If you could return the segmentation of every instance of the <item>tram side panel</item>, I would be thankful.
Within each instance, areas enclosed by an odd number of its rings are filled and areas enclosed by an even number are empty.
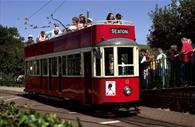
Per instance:
[[[64,98],[68,98],[74,100],[76,100],[82,103],[84,100],[83,95],[84,97],[84,81],[82,77],[65,77],[63,78],[62,79],[62,95]]]
[[[41,82],[41,78],[38,76],[26,76],[25,81],[25,91],[28,92],[34,92],[39,93],[40,91]]]

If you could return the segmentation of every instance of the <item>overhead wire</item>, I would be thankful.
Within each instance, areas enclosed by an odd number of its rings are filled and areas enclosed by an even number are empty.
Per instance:
[[[43,28],[47,28],[49,26],[45,27],[37,27],[37,25],[33,26],[35,25],[29,25],[28,23],[31,18],[38,13],[50,3],[53,1],[51,0],[48,1],[44,4],[37,10],[28,17],[25,18],[25,23],[23,24],[27,27],[25,27],[25,29],[29,29],[30,28],[26,26],[29,26],[31,27],[31,29]],[[67,0],[63,0],[54,10],[51,14],[52,19],[54,20],[53,15],[54,14],[57,12],[66,1]],[[48,16],[47,18],[49,22],[49,24],[51,24],[51,20],[50,22]]]
[[[45,7],[53,0],[50,0],[48,1],[37,10],[33,13],[30,15],[28,19],[32,18],[34,15],[35,15]]]
[[[66,1],[67,0],[63,0],[59,5],[60,6],[56,7],[56,9],[50,14],[55,14],[56,13],[59,8],[60,10],[60,8]]]
[[[66,29],[65,25],[59,20],[53,17],[54,15],[57,11],[58,10],[63,6],[66,1],[67,0],[63,0],[55,9],[51,14],[51,19],[58,22],[59,23]]]

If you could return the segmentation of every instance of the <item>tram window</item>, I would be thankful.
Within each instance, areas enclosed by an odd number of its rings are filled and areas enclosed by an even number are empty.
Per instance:
[[[134,71],[133,66],[119,66],[119,75],[133,75],[134,73]]]
[[[67,67],[68,75],[82,75],[81,62],[81,54],[76,54],[72,55],[69,55],[67,58]]]
[[[39,66],[40,68],[39,60],[35,60],[34,62],[33,60],[33,74],[35,75],[39,75],[40,74],[40,70]]]
[[[67,67],[66,62],[66,56],[63,56],[62,59],[62,75],[66,75],[66,65]]]
[[[100,58],[98,58],[100,59],[96,58],[96,76],[100,76],[101,74],[101,65]]]
[[[56,74],[57,76],[57,57],[53,57],[51,60],[51,67],[52,73],[51,74],[55,76]]]
[[[48,63],[47,59],[43,59],[42,62],[42,71],[43,75],[48,75]]]
[[[133,70],[134,70],[132,63],[133,65],[133,48],[125,47],[119,47],[118,50],[118,69],[119,75],[130,75],[134,74]]]
[[[105,67],[105,75],[108,76],[113,76],[114,74],[114,61],[113,52],[113,48],[106,48],[104,49],[104,53]]]
[[[123,64],[121,63],[128,64],[133,64],[133,48],[125,47],[119,47],[118,50],[118,64]]]
[[[32,75],[33,73],[32,61],[27,61],[26,65],[27,63],[26,71],[27,76],[28,75]]]

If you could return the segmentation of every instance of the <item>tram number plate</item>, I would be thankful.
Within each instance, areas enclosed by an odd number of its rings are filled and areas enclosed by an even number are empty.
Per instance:
[[[127,29],[115,28],[111,28],[111,33],[114,34],[129,34],[129,30]]]

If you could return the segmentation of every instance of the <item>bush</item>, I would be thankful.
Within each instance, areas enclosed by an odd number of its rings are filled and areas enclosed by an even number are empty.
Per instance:
[[[27,111],[23,111],[17,108],[15,104],[15,102],[6,103],[3,101],[1,101],[0,104],[0,127],[77,127],[69,121],[66,121],[59,118],[54,114],[49,113],[42,115],[39,113],[33,110]],[[80,127],[81,125],[79,119],[77,119],[78,126]]]

